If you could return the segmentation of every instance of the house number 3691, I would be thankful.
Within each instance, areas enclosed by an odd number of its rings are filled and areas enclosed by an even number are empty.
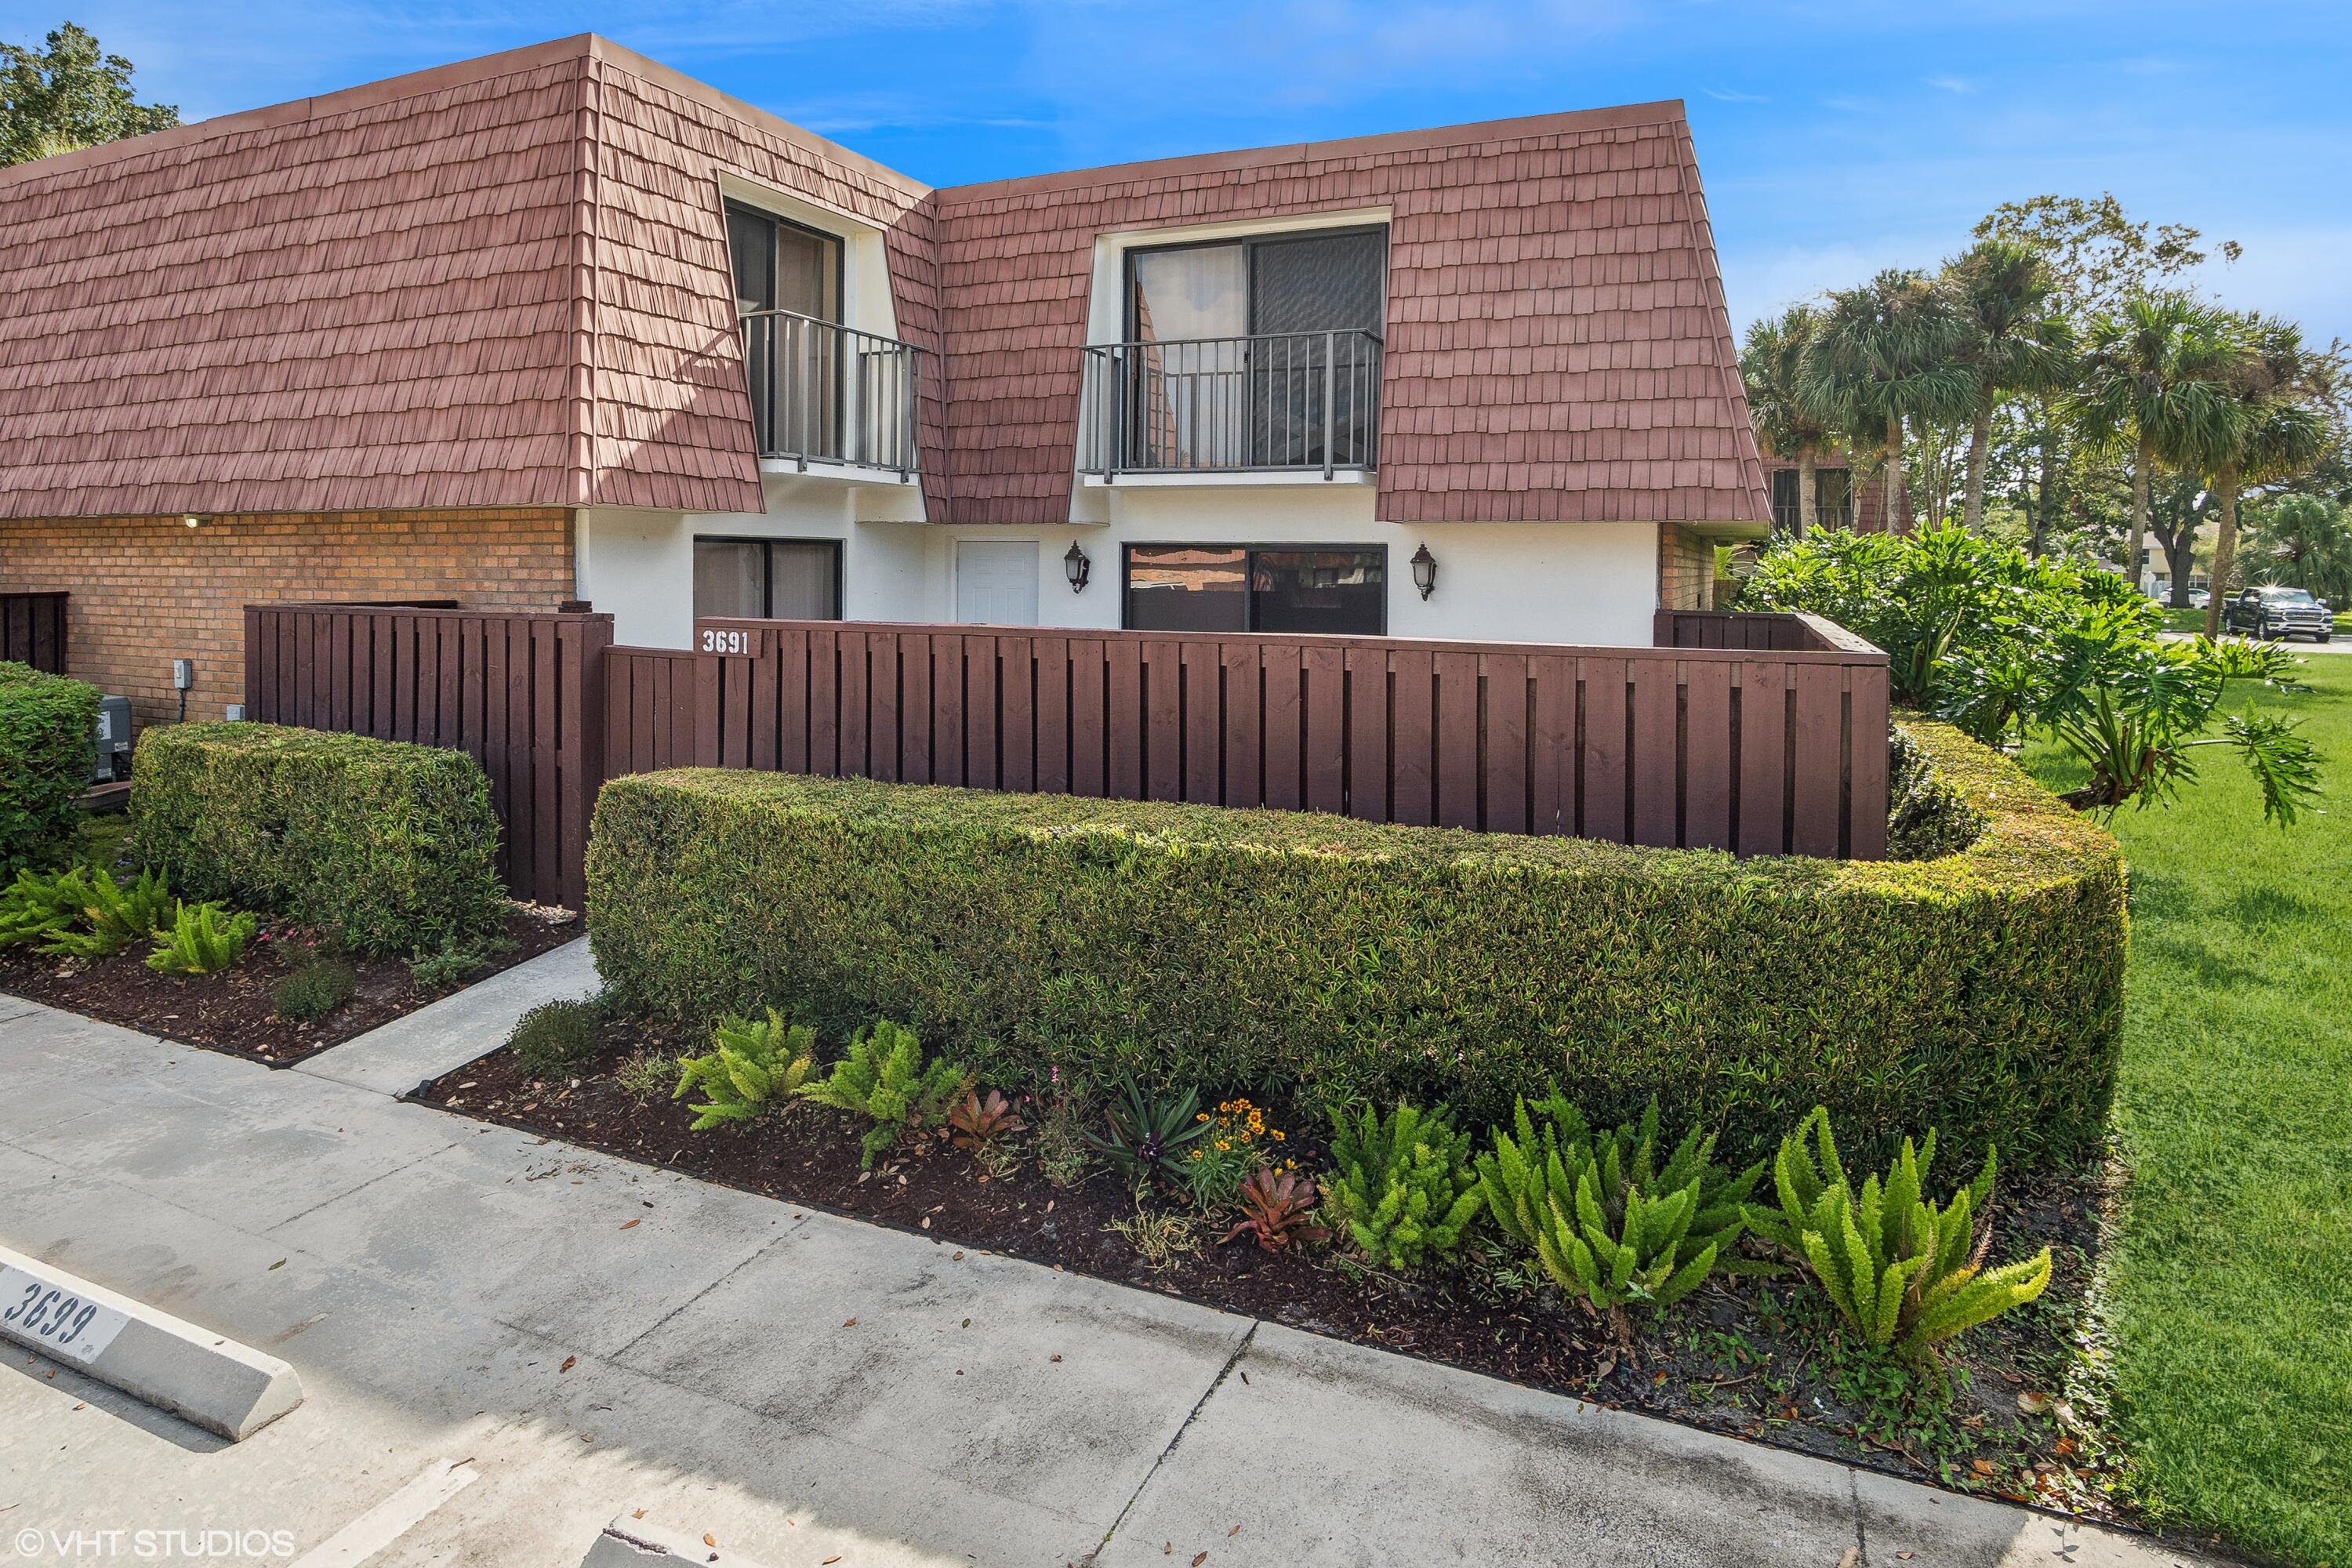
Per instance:
[[[755,634],[748,630],[705,627],[700,632],[700,652],[732,657],[752,657],[756,655]]]

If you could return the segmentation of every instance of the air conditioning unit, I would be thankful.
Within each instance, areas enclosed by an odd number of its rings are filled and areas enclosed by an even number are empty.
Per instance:
[[[132,746],[132,730],[130,706],[126,697],[110,695],[102,698],[96,722],[95,743],[92,782],[107,783],[129,778]]]

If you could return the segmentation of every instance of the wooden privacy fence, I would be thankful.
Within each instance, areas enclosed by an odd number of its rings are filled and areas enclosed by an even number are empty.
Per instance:
[[[67,673],[68,635],[68,594],[64,592],[0,592],[0,659],[26,664],[35,668],[59,675]]]
[[[1885,849],[1887,680],[1885,656],[1825,622],[1801,617],[1661,614],[1658,649],[1238,634],[1089,632],[823,622],[698,620],[696,651],[612,647],[605,686],[605,774],[682,765],[725,766],[1042,793],[1333,811],[1369,820],[1770,853],[1880,858]]]
[[[613,637],[610,616],[589,614],[500,614],[435,608],[311,604],[248,606],[245,613],[245,698],[251,719],[464,750],[482,763],[502,826],[499,872],[517,897],[579,907],[589,816],[603,776],[605,654]]]

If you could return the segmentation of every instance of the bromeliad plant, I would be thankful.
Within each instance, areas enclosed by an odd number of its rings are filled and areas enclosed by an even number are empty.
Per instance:
[[[190,975],[211,974],[237,963],[257,930],[257,919],[250,911],[229,915],[223,906],[209,900],[193,908],[183,901],[176,903],[173,921],[145,961],[148,967],[160,973]]]
[[[771,1105],[800,1093],[814,1069],[814,1030],[807,1026],[789,1026],[776,1009],[769,1008],[761,1020],[730,1016],[715,1026],[709,1054],[679,1058],[673,1100],[698,1091],[705,1101],[689,1107],[698,1114],[691,1131],[706,1131],[722,1124],[749,1121]]]
[[[851,1041],[847,1054],[824,1079],[803,1085],[797,1092],[803,1098],[870,1120],[874,1124],[861,1141],[861,1165],[868,1169],[912,1127],[938,1123],[954,1101],[971,1090],[972,1076],[964,1067],[939,1057],[927,1060],[914,1031],[884,1019],[859,1032]]]
[[[1735,1173],[1712,1160],[1716,1139],[1693,1128],[1660,1163],[1658,1104],[1653,1100],[1640,1122],[1595,1135],[1576,1108],[1556,1092],[1533,1106],[1518,1101],[1512,1131],[1495,1130],[1495,1150],[1477,1160],[1479,1193],[1500,1229],[1534,1256],[1547,1277],[1607,1320],[1621,1344],[1631,1343],[1630,1306],[1661,1310],[1679,1300],[1715,1272],[1761,1272],[1769,1267],[1738,1258],[1732,1247],[1747,1223],[1744,1205],[1763,1173],[1761,1163]]]
[[[997,1089],[991,1089],[983,1099],[976,1089],[968,1089],[963,1099],[950,1110],[947,1120],[953,1143],[976,1155],[985,1157],[1008,1139],[1026,1130],[1013,1103]]]
[[[1454,1255],[1477,1217],[1483,1198],[1469,1163],[1471,1138],[1454,1129],[1444,1107],[1424,1112],[1402,1101],[1387,1118],[1368,1105],[1354,1112],[1332,1111],[1332,1172],[1324,1185],[1327,1204],[1339,1229],[1367,1258],[1401,1270]]]
[[[1246,1216],[1221,1239],[1226,1243],[1244,1235],[1252,1236],[1263,1250],[1282,1251],[1293,1242],[1318,1242],[1329,1238],[1328,1229],[1310,1222],[1319,1196],[1317,1185],[1288,1168],[1279,1172],[1263,1166],[1239,1184],[1239,1199]]]
[[[1884,1182],[1874,1172],[1855,1192],[1840,1162],[1825,1108],[1818,1108],[1783,1142],[1772,1167],[1779,1207],[1749,1206],[1746,1215],[1753,1233],[1801,1262],[1817,1277],[1842,1316],[1871,1345],[1888,1346],[1914,1363],[1931,1363],[1939,1342],[2040,1296],[2049,1280],[2053,1260],[2046,1246],[2033,1258],[1986,1269],[1990,1230],[1979,1223],[1993,1183],[1997,1157],[1990,1148],[1979,1175],[1940,1205],[1927,1195],[1926,1182],[1937,1148],[1932,1130],[1917,1151],[1906,1138]]]
[[[1180,1189],[1186,1184],[1186,1152],[1209,1132],[1212,1123],[1198,1111],[1198,1090],[1188,1089],[1178,1096],[1146,1096],[1130,1076],[1122,1080],[1122,1096],[1113,1100],[1106,1111],[1107,1138],[1087,1132],[1087,1142],[1103,1155],[1139,1194],[1156,1179]]]

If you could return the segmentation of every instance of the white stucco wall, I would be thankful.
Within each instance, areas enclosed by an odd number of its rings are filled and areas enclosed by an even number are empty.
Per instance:
[[[589,510],[579,527],[579,595],[614,614],[616,640],[644,646],[688,647],[692,624],[692,542],[696,535],[841,540],[844,544],[845,615],[851,619],[948,622],[956,620],[956,544],[961,539],[1031,540],[1037,545],[1039,622],[1094,630],[1119,626],[1122,548],[1129,543],[1326,544],[1383,545],[1388,551],[1390,636],[1647,647],[1656,602],[1657,531],[1652,523],[1386,524],[1375,517],[1375,491],[1370,485],[1119,488],[1089,496],[1108,521],[1101,524],[970,527],[866,520],[906,498],[819,479],[770,478],[767,515],[703,516]],[[1436,593],[1424,603],[1412,584],[1410,557],[1424,542],[1440,563]],[[1066,586],[1063,558],[1073,541],[1092,559],[1092,581],[1081,595]]]

